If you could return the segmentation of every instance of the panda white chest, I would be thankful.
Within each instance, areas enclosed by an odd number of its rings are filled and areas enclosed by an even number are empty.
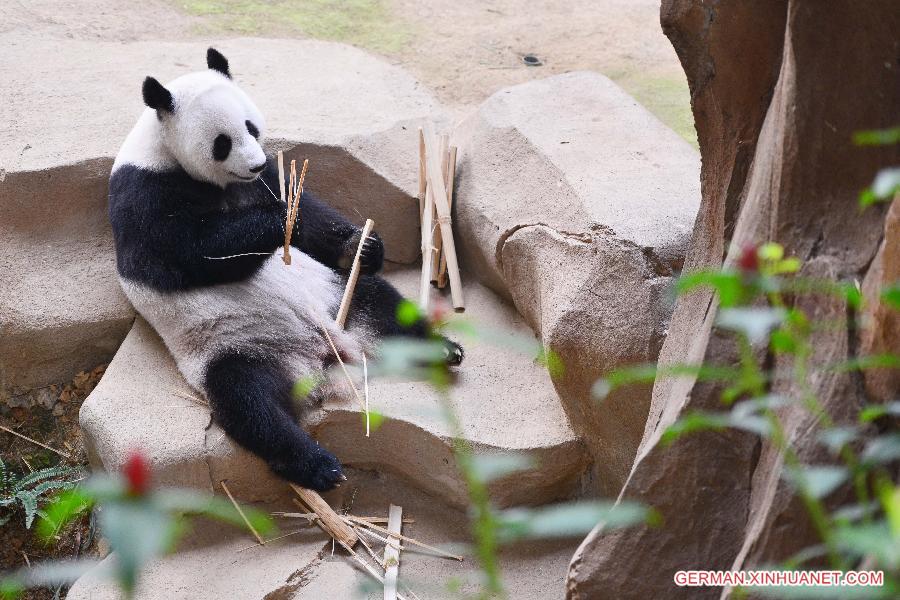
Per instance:
[[[342,281],[334,271],[296,249],[291,248],[292,265],[283,262],[281,249],[272,255],[252,277],[240,282],[222,284],[173,293],[161,292],[127,279],[121,279],[123,289],[139,313],[154,327],[176,359],[182,371],[192,385],[198,385],[202,379],[204,366],[212,356],[226,349],[279,354],[296,353],[298,348],[321,345],[320,327],[333,325],[333,316],[343,291]]]

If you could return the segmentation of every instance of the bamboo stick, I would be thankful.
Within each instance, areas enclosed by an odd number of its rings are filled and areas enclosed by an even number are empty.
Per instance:
[[[371,522],[361,520],[351,515],[347,515],[345,518],[351,521],[390,535],[399,539],[426,549],[445,557],[454,559],[458,561],[462,561],[465,559],[462,556],[454,555],[433,546],[426,544],[408,536],[390,531]]]
[[[4,426],[0,426],[0,430],[4,431],[55,453],[60,456],[69,460],[74,460],[74,457],[68,454],[37,441]]]
[[[378,581],[383,584],[385,579],[370,565],[363,559],[350,547],[342,543],[340,544],[348,551],[353,559],[359,564],[371,575]],[[398,600],[406,600],[404,597],[398,594],[397,596]]]
[[[421,236],[422,254],[422,271],[420,285],[420,290],[419,305],[423,311],[427,311],[430,298],[430,282],[431,278],[430,273],[431,268],[432,236],[433,226],[432,219],[432,215],[434,204],[434,188],[430,183],[426,186],[425,199],[425,204],[423,212]]]
[[[434,250],[431,258],[432,262],[430,278],[432,284],[436,285],[438,281],[438,276],[442,243],[442,236],[440,228],[435,228],[433,235],[433,244]],[[449,157],[448,152],[449,136],[446,134],[441,134],[440,139],[441,173],[445,186],[447,186],[448,170],[448,163]],[[433,218],[436,222],[438,217],[435,210]]]
[[[448,200],[449,207],[452,215],[453,195],[455,183],[455,176],[457,153],[457,146],[451,146],[449,150],[447,186]],[[446,255],[439,244],[438,251],[440,258],[437,281],[437,285],[439,289],[445,288],[448,282]]]
[[[220,484],[242,519],[258,541],[260,545],[265,545],[265,542],[261,536],[252,525],[226,485],[225,480],[221,480]]]
[[[397,586],[399,569],[400,555],[399,549],[386,544],[384,552],[384,558],[383,562],[385,566],[384,587],[384,592],[383,596],[384,600],[397,600]],[[400,534],[402,526],[402,507],[390,504],[389,509],[389,519],[387,529],[393,534]],[[399,539],[392,534],[388,539],[399,543]]]
[[[273,511],[271,515],[286,518],[300,518],[309,520],[310,522],[318,517],[317,513],[307,512],[300,513],[296,512]],[[389,520],[388,517],[358,516],[357,519],[378,524],[387,524]],[[409,518],[403,518],[402,522],[405,524],[410,524],[415,523],[415,519]],[[303,506],[299,501],[295,501],[299,505]]]
[[[350,306],[357,281],[359,276],[361,255],[365,244],[374,227],[374,221],[371,219],[366,219],[362,232],[345,289],[335,321],[340,328],[344,329],[346,319]]]
[[[420,224],[423,217],[426,191],[426,174],[425,151],[425,146],[424,135],[422,127],[418,127],[419,147],[419,167],[418,190],[418,194],[420,218]]]
[[[292,488],[306,506],[318,515],[317,525],[336,540],[343,546],[349,548],[356,544],[358,537],[351,527],[347,525],[337,513],[314,491],[290,484]]]
[[[298,182],[296,172],[296,160],[291,160],[291,173],[289,191],[289,202],[288,211],[286,216],[284,250],[283,259],[286,265],[291,265],[290,245],[293,229],[299,215],[299,205],[309,161],[305,158]]]
[[[439,216],[438,223],[441,228],[444,248],[447,259],[448,274],[451,291],[451,301],[456,311],[460,312],[465,310],[465,305],[459,269],[451,224],[451,218],[446,187],[440,175],[440,157],[435,154],[434,128],[431,123],[427,121],[425,133],[427,168],[426,172],[428,186],[433,188],[433,196],[436,208]]]
[[[281,202],[286,202],[285,186],[284,175],[284,162],[283,151],[279,150],[277,153],[277,157],[279,181],[280,196]]]

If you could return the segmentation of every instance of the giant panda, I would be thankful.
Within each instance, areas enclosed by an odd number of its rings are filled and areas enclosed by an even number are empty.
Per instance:
[[[424,319],[405,327],[398,324],[395,312],[402,298],[396,289],[375,274],[382,267],[384,247],[376,233],[364,241],[359,278],[344,331],[333,323],[362,231],[315,196],[302,192],[300,218],[292,234],[292,265],[286,266],[278,249],[284,244],[286,205],[271,190],[279,190],[278,168],[261,148],[266,123],[256,106],[232,79],[227,58],[211,47],[207,53],[207,70],[184,75],[165,85],[150,76],[143,81],[142,94],[146,107],[114,160],[109,183],[109,212],[115,243],[120,285],[135,308],[158,332],[188,383],[208,396],[214,419],[235,442],[263,459],[276,475],[305,487],[324,492],[345,479],[338,459],[314,441],[298,424],[299,415],[292,397],[293,384],[302,377],[326,370],[336,357],[321,329],[326,328],[343,359],[354,361],[373,350],[378,339],[399,334],[423,339],[433,335]],[[448,365],[462,362],[462,347],[444,338]]]

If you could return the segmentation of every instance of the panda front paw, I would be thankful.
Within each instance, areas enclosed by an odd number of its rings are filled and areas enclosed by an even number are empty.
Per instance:
[[[384,244],[380,236],[375,232],[371,232],[365,241],[360,256],[360,268],[362,273],[367,274],[374,274],[381,270],[384,260]],[[351,266],[361,239],[362,230],[357,230],[346,242],[344,250],[344,256],[345,260],[341,263],[347,263],[343,268],[348,268]]]
[[[300,486],[320,492],[324,492],[333,489],[346,479],[339,460],[327,450],[315,444],[308,454],[291,461],[272,465],[273,471],[280,476]]]

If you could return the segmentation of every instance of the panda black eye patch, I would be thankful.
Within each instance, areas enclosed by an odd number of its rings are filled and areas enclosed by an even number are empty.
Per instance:
[[[252,136],[257,139],[259,138],[259,131],[257,127],[250,121],[246,119],[245,123],[247,130],[250,134]]]
[[[213,158],[217,161],[222,161],[226,160],[230,153],[232,146],[232,140],[227,134],[220,134],[214,139],[213,150]]]

